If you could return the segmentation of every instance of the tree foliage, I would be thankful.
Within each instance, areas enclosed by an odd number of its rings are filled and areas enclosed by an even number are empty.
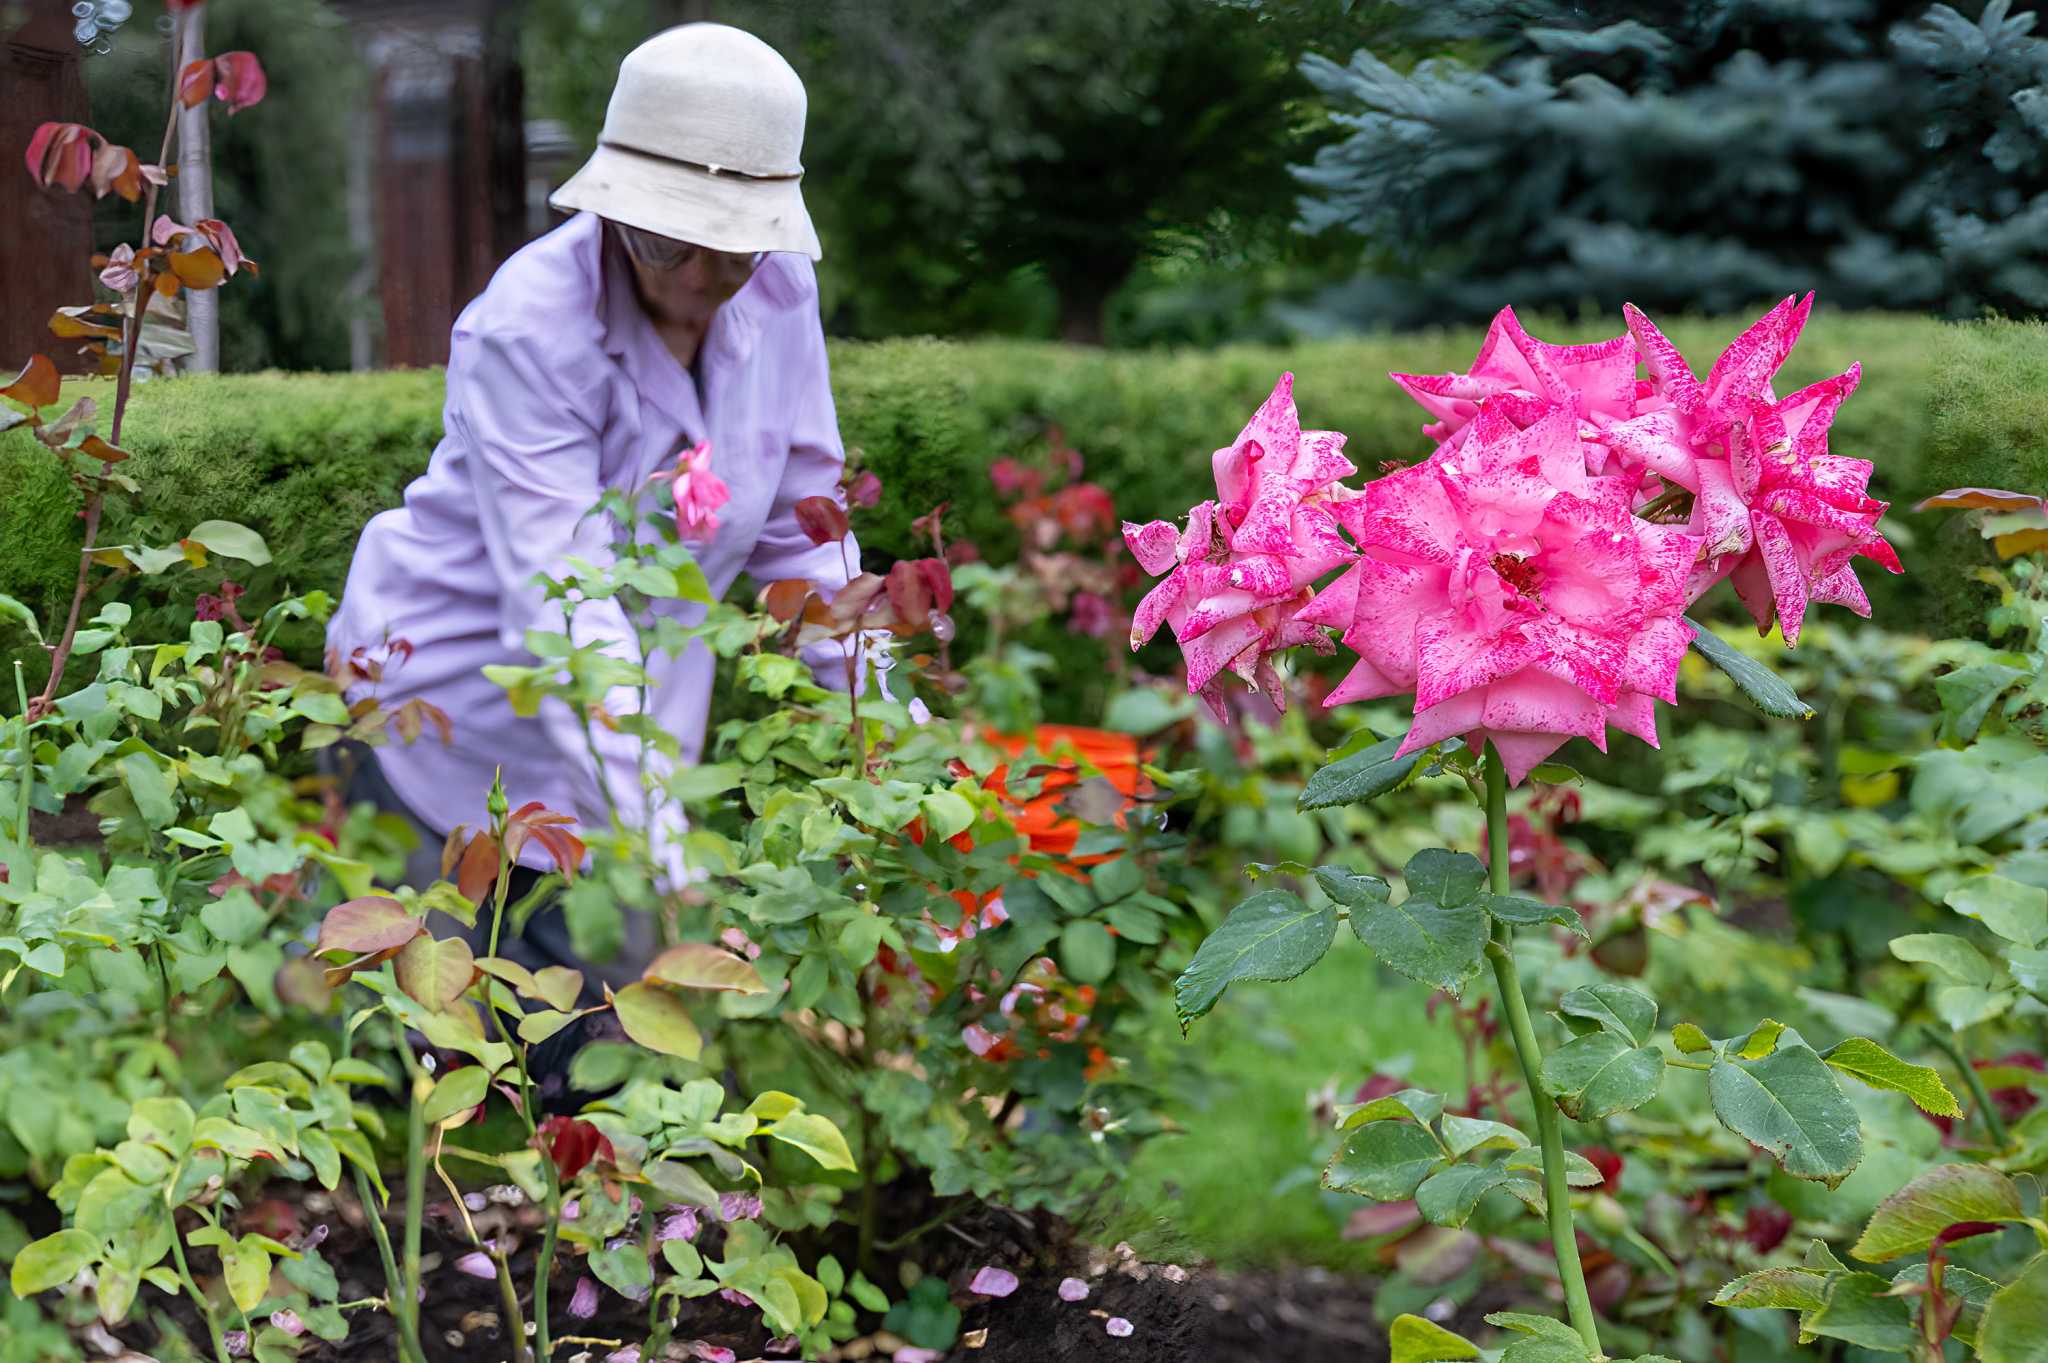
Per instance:
[[[1855,307],[1918,308],[1958,315],[2048,307],[2048,39],[2006,0],[1929,5],[1920,0],[1716,0],[1647,12],[1637,5],[1532,0],[1499,5],[1460,0],[1427,6],[1409,3],[1409,39],[1442,53],[1415,64],[1363,49],[1345,66],[1312,54],[1302,64],[1346,132],[1301,169],[1304,226],[1364,235],[1380,267],[1323,302],[1346,319],[1402,323],[1490,314],[1509,296],[1526,305],[1724,309],[1810,287],[1831,303]]]

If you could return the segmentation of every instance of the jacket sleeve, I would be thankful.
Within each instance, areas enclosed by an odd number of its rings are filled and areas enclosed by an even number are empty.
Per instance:
[[[562,577],[574,558],[598,568],[611,564],[616,527],[611,517],[593,513],[602,491],[600,464],[605,385],[575,346],[544,346],[539,338],[456,330],[448,374],[447,423],[462,439],[479,515],[482,545],[499,585],[496,626],[505,647],[523,650],[528,630],[562,632],[565,612],[538,584],[540,576]],[[645,808],[638,741],[585,721],[563,702],[551,700],[540,707],[539,724],[571,786],[578,808],[569,811],[587,826],[608,827],[612,803],[629,822],[638,820]],[[598,645],[613,656],[637,664],[642,660],[636,634],[615,599],[581,603],[573,614],[572,641],[579,646]],[[638,693],[622,685],[606,698],[614,714],[638,710]],[[507,791],[516,808],[522,793]]]
[[[823,496],[843,503],[839,489],[845,461],[830,385],[829,369],[821,326],[813,308],[800,313],[794,322],[799,334],[791,349],[790,448],[773,503],[744,571],[759,584],[792,578],[810,579],[827,599],[861,571],[860,546],[850,531],[842,543],[814,545],[797,523],[795,505],[808,497]],[[843,690],[846,684],[844,647],[828,641],[805,649],[803,655],[821,686]]]

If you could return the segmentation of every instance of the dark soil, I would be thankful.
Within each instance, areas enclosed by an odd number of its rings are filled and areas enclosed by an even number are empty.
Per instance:
[[[1379,1363],[1387,1358],[1386,1329],[1373,1317],[1373,1282],[1312,1268],[1235,1275],[1141,1261],[1124,1246],[1112,1251],[1081,1245],[1060,1224],[981,1207],[920,1244],[920,1257],[943,1274],[962,1313],[960,1342],[943,1357],[950,1363]],[[511,1343],[498,1284],[454,1268],[471,1244],[451,1201],[429,1202],[422,1240],[427,1286],[421,1340],[431,1363],[508,1363]],[[314,1192],[292,1202],[269,1198],[247,1207],[237,1227],[286,1239],[320,1235],[319,1252],[337,1272],[343,1302],[383,1296],[381,1261],[361,1207],[345,1188],[331,1195]],[[575,1256],[560,1254],[550,1297],[557,1363],[588,1353],[587,1363],[649,1338],[648,1309],[599,1286],[595,1313],[580,1319],[569,1314],[581,1273]],[[691,1361],[728,1348],[739,1363],[762,1358],[769,1344],[756,1311],[712,1296],[687,1303],[666,1358]],[[300,1363],[364,1363],[397,1358],[394,1324],[381,1308],[350,1311],[350,1336],[338,1346],[312,1340]],[[533,1208],[492,1205],[471,1214],[480,1236],[512,1240],[514,1281],[530,1285],[540,1237]],[[836,1358],[885,1363],[907,1342],[880,1331],[843,1345]],[[1020,1280],[1015,1291],[1001,1299],[975,1295],[966,1286],[982,1265],[1008,1266]],[[205,1355],[205,1328],[188,1301],[157,1299]],[[138,1320],[114,1332],[131,1348],[154,1354],[156,1330]],[[1470,1332],[1490,1305],[1474,1302],[1446,1326]],[[193,1272],[204,1282],[219,1271],[209,1251],[192,1256]],[[1083,1300],[1063,1301],[1058,1288],[1070,1276],[1088,1285]],[[395,1246],[403,1234],[395,1220],[388,1229]]]

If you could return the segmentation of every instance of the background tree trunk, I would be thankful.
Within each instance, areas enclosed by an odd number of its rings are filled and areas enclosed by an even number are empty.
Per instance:
[[[42,122],[91,122],[79,47],[72,34],[75,21],[65,0],[31,0],[25,5],[0,3],[0,143],[9,158],[0,163],[0,221],[8,225],[0,235],[0,285],[8,305],[0,311],[0,369],[12,377],[35,352],[49,355],[65,372],[92,372],[94,366],[78,342],[59,341],[48,332],[47,321],[57,308],[85,303],[93,299],[91,196],[38,187],[25,172],[21,153]]]
[[[213,215],[210,99],[195,107],[182,109],[179,115],[177,196],[180,221],[189,226]],[[220,368],[219,301],[217,290],[185,290],[188,327],[194,349],[184,368],[194,372],[218,372]],[[205,57],[205,8],[202,4],[185,11],[181,17],[182,39],[176,65],[179,72],[191,62]]]

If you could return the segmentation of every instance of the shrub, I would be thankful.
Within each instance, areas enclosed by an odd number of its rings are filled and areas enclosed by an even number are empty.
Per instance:
[[[847,448],[881,477],[890,494],[864,521],[863,542],[882,561],[917,550],[910,520],[940,500],[952,503],[949,531],[1003,557],[1016,548],[1016,533],[984,480],[993,461],[1043,442],[1059,426],[1126,517],[1159,513],[1158,489],[1205,469],[1211,451],[1291,366],[1307,423],[1348,433],[1348,455],[1363,469],[1424,453],[1423,412],[1383,376],[1394,366],[1427,371],[1465,366],[1477,348],[1479,332],[1463,328],[1280,347],[1230,347],[1208,352],[1116,353],[1021,342],[895,341],[834,347],[835,386]],[[164,539],[223,507],[266,536],[276,560],[253,585],[269,594],[341,587],[358,530],[424,468],[440,430],[441,375],[433,370],[354,375],[249,375],[186,378],[139,388],[124,443],[143,491],[129,520],[111,520],[103,541]],[[2038,485],[2048,464],[2048,440],[2021,413],[2048,362],[2048,332],[2038,325],[1987,323],[1956,326],[1904,315],[1821,313],[1788,368],[1787,383],[1807,383],[1861,360],[1867,381],[1836,424],[1835,448],[1876,462],[1875,493],[1901,504],[1945,485]],[[0,435],[0,589],[47,617],[67,599],[76,563],[78,523],[61,510],[74,496],[25,434]],[[188,573],[122,586],[140,621],[155,608],[184,607],[213,581]],[[1712,352],[1739,328],[1727,319],[1694,319],[1670,327],[1680,346]],[[1912,578],[1871,584],[1891,619],[1922,601]],[[1537,331],[1561,340],[1591,338],[1592,329],[1545,320]],[[303,632],[282,642],[309,663],[318,640]]]

